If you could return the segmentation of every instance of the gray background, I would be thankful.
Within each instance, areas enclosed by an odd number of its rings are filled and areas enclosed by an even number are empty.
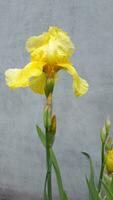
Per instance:
[[[100,148],[99,131],[106,116],[110,115],[113,121],[113,0],[23,0],[0,0],[0,199],[11,199],[18,200],[41,199],[45,174],[45,152],[37,136],[35,126],[37,122],[43,127],[42,122],[42,112],[44,104],[44,98],[33,93],[28,89],[23,90],[19,89],[13,92],[6,87],[4,79],[4,72],[7,68],[24,66],[29,60],[29,56],[25,50],[24,46],[26,39],[30,36],[39,34],[47,30],[48,26],[53,25],[57,25],[69,33],[77,49],[75,55],[73,55],[72,60],[80,74],[90,83],[90,89],[88,94],[81,98],[77,98],[73,95],[72,88],[72,81],[70,76],[62,71],[60,74],[60,78],[56,86],[54,96],[54,110],[57,114],[58,120],[58,129],[54,148],[61,167],[63,181],[67,192],[71,200],[88,200],[86,183],[85,182],[85,175],[89,170],[89,165],[85,158],[81,155],[80,151],[88,151],[93,157],[96,169],[97,177],[100,164]],[[58,192],[54,177],[53,180],[54,198],[58,199]]]

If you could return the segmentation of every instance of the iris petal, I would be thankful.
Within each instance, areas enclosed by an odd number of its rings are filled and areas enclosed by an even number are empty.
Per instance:
[[[31,79],[30,84],[29,86],[32,91],[36,93],[43,94],[44,94],[44,90],[46,82],[46,77],[45,73],[42,73],[41,76],[37,77]]]
[[[89,86],[86,80],[82,79],[78,74],[76,70],[70,62],[66,62],[68,63],[59,63],[59,67],[60,66],[65,70],[72,76],[73,80],[73,90],[75,95],[77,96],[81,96],[85,94],[88,90]]]
[[[47,34],[46,32],[38,36],[33,36],[29,38],[28,39],[26,43],[26,48],[28,52],[32,52],[38,48],[39,48],[44,45],[48,43],[49,39],[49,37],[48,32]]]
[[[29,79],[32,77],[40,76],[42,73],[42,68],[44,64],[45,63],[32,62],[28,64],[22,69],[8,69],[5,73],[6,83],[11,89],[15,89],[21,87],[28,87],[29,85]]]
[[[74,50],[74,46],[70,38],[67,33],[60,29],[61,28],[55,27],[50,27],[48,31],[38,36],[34,36],[29,38],[26,43],[26,48],[28,52],[30,52],[32,59],[36,61],[36,60],[40,60],[44,59],[46,62],[47,63],[51,65],[55,64],[59,59],[61,63],[62,61],[63,60],[68,58],[73,54]]]

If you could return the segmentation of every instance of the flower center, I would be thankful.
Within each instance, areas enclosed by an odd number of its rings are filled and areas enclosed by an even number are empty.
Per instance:
[[[43,69],[43,72],[47,74],[46,75],[50,78],[54,77],[56,73],[60,70],[60,67],[56,65],[51,65],[53,66],[49,65],[45,65]]]

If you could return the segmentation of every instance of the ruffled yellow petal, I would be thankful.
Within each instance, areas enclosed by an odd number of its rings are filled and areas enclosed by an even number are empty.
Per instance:
[[[40,48],[38,48],[33,51],[30,55],[31,55],[31,61],[34,62],[38,62],[36,61],[40,62],[43,62],[48,63],[47,60],[47,56],[45,50],[44,52],[44,47]]]
[[[75,48],[68,34],[68,33],[65,32],[61,29],[57,27],[49,27],[48,33],[49,33],[51,40],[50,38],[50,42],[54,42],[52,43],[56,42],[56,45],[58,49],[59,53],[65,55],[66,57],[70,57],[73,53],[75,49]]]
[[[30,84],[30,86],[29,86],[32,90],[33,92],[41,94],[44,94],[44,90],[46,82],[46,76],[43,72],[41,75],[42,76],[37,77],[39,78],[36,77],[31,79]]]
[[[30,78],[35,77],[37,77],[41,75],[42,74],[42,70],[44,63],[42,63],[32,62],[28,64],[22,69],[8,69],[5,73],[6,83],[11,89],[15,89],[21,87],[28,87],[30,82]]]
[[[76,70],[72,65],[72,64],[68,62],[66,63],[59,63],[60,66],[64,69],[72,76],[73,80],[73,90],[75,95],[77,96],[81,96],[85,94],[88,90],[89,86],[86,80],[82,79],[78,74]]]
[[[88,90],[89,86],[86,80],[83,79],[79,77],[76,79],[77,78],[73,78],[73,90],[76,96],[82,96],[86,94]]]
[[[38,48],[40,48],[42,46],[46,45],[49,41],[49,37],[48,32],[47,34],[46,32],[38,36],[33,36],[28,39],[26,43],[26,48],[28,52],[32,52]]]
[[[39,61],[39,60],[42,61],[42,60],[47,63],[51,65],[52,65],[58,62],[62,62],[68,58],[72,55],[74,50],[74,46],[72,42],[67,33],[61,30],[60,28],[56,27],[50,27],[48,31],[48,32],[41,34],[43,35],[38,36],[34,36],[28,39],[28,40],[26,43],[26,47],[28,51],[29,52],[30,52],[32,60]]]
[[[109,174],[113,173],[113,150],[111,150],[107,152],[106,159],[106,167]]]

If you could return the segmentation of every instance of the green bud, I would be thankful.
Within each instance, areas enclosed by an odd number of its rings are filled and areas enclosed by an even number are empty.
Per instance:
[[[44,124],[45,128],[48,128],[48,130],[51,126],[51,112],[49,106],[46,106],[44,110],[43,115]]]
[[[49,144],[51,148],[54,143],[56,130],[56,117],[54,114],[51,119],[51,126],[48,133],[49,135],[48,134],[49,138]]]
[[[111,126],[111,122],[109,118],[107,118],[105,122],[105,124],[107,136],[109,135]]]
[[[48,97],[51,92],[52,94],[54,87],[54,79],[53,78],[49,78],[46,80],[45,93],[46,97]]]
[[[56,132],[56,115],[53,115],[51,121],[51,132],[54,136]]]
[[[108,151],[113,149],[113,144],[112,139],[113,138],[109,137],[107,142],[105,146],[105,150]]]
[[[104,143],[106,140],[106,135],[107,137],[106,132],[106,130],[105,123],[100,132],[100,135],[102,143]]]
[[[50,133],[49,136],[49,143],[50,147],[52,147],[54,143],[55,137],[56,136]]]
[[[105,146],[105,148],[106,152],[110,150],[112,150],[112,145],[107,143]]]

